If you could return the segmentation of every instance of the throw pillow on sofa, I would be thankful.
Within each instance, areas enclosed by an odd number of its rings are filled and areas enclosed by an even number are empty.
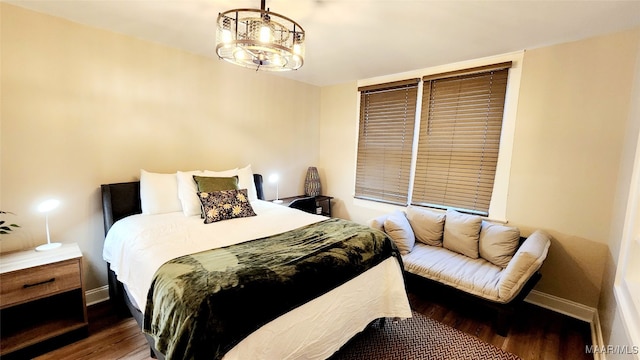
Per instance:
[[[483,221],[479,241],[479,256],[501,268],[505,268],[509,264],[519,245],[520,237],[520,232],[518,228],[491,223]]]
[[[442,242],[445,222],[445,214],[441,212],[438,212],[413,206],[408,206],[406,216],[415,234],[415,239],[427,245],[436,246],[442,246]]]
[[[453,210],[446,211],[446,218],[444,228],[443,243],[443,247],[447,249],[467,256],[474,259],[479,257],[479,250],[478,246],[480,233],[482,222],[482,218],[478,216],[463,214]]]
[[[404,212],[398,210],[388,216],[384,223],[384,230],[395,244],[402,255],[408,254],[413,249],[415,242],[415,235],[404,213]]]

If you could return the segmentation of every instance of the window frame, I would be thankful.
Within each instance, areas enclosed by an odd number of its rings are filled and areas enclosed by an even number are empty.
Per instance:
[[[511,172],[511,165],[514,142],[515,130],[524,51],[516,52],[422,69],[401,73],[359,80],[356,87],[361,87],[388,82],[398,81],[404,79],[417,77],[421,78],[427,76],[491,65],[503,62],[512,62],[508,77],[500,145],[493,190],[490,204],[487,219],[504,223],[508,222],[507,216],[508,194]],[[354,205],[374,210],[385,211],[404,208],[407,206],[393,205],[371,200],[359,199],[354,197]],[[409,204],[413,187],[417,152],[414,148],[412,163],[412,169],[410,177]],[[355,134],[356,148],[353,159],[357,159],[357,147],[360,111],[356,112],[356,130]],[[418,98],[422,99],[423,84],[421,80],[418,91]],[[416,114],[421,114],[422,101],[418,101],[416,108]],[[416,121],[416,130],[413,137],[419,136],[419,127],[420,121]],[[360,93],[356,92],[357,109],[360,109]],[[355,189],[356,160],[353,166],[354,181],[352,190]],[[414,145],[417,149],[417,140]]]

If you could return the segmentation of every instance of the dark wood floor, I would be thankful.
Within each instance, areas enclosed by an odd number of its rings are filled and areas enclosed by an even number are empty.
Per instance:
[[[492,327],[492,317],[490,313],[474,307],[452,303],[446,300],[435,299],[423,294],[410,293],[409,298],[413,309],[443,323],[477,337],[484,341],[517,355],[525,360],[543,359],[547,360],[562,359],[594,359],[591,355],[585,353],[585,346],[591,343],[590,324],[529,304],[525,303],[513,320],[511,329],[507,337],[497,336]],[[146,341],[133,318],[118,318],[113,312],[108,302],[89,307],[89,336],[76,342],[35,358],[39,360],[54,359],[117,359],[146,360],[150,359]]]

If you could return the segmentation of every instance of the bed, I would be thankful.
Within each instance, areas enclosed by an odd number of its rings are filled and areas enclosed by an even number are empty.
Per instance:
[[[152,356],[159,358],[287,359],[326,359],[371,322],[380,318],[409,318],[411,314],[403,280],[401,259],[391,249],[392,256],[380,255],[367,267],[359,270],[336,268],[335,259],[328,260],[322,249],[330,248],[329,252],[343,251],[342,240],[338,240],[315,227],[335,227],[361,232],[362,226],[348,221],[328,218],[264,201],[261,174],[252,174],[254,198],[249,202],[256,215],[207,224],[198,216],[186,216],[181,211],[152,215],[142,215],[140,181],[101,185],[106,238],[103,255],[108,267],[110,297],[118,309],[129,311],[140,325],[149,341]],[[252,249],[272,246],[260,244],[286,244],[287,250],[316,243],[318,238],[331,243],[330,247],[319,245],[310,252],[314,255],[292,255],[286,250],[287,275],[292,268],[303,269],[307,277],[288,276],[284,282],[281,275],[269,276],[257,286],[236,284],[247,276],[223,274],[221,269],[233,268],[246,257],[254,264],[261,264],[257,257],[253,258]],[[162,277],[163,269],[178,270],[178,279],[192,278],[184,275],[185,264],[195,263],[199,268],[214,269],[217,278],[226,279],[227,288],[244,289],[249,293],[238,292],[230,300],[226,294],[214,299],[211,289],[192,307],[181,305],[182,293],[174,284]],[[203,318],[199,325],[184,325],[184,318]],[[376,240],[382,247],[395,246],[383,234],[384,240]],[[178,338],[177,324],[186,329],[187,337]],[[205,289],[222,288],[226,285],[213,285],[207,277]],[[198,260],[211,257],[212,262],[202,267]],[[380,235],[367,228],[366,238]],[[258,288],[277,289],[259,295]],[[229,333],[234,334],[230,340],[219,340]],[[250,274],[265,273],[262,266]],[[353,242],[356,237],[348,235],[344,241]],[[158,296],[158,288],[169,289]],[[328,278],[339,277],[333,284]],[[320,258],[316,265],[310,258]],[[202,343],[210,347],[202,350]],[[281,282],[274,285],[273,278]],[[179,306],[181,311],[171,312]]]

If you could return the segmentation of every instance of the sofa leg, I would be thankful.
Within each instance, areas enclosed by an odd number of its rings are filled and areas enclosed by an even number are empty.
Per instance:
[[[502,308],[498,310],[498,312],[495,327],[496,325],[496,331],[498,335],[505,337],[507,336],[510,328],[511,322],[515,312],[511,306],[506,308]]]

